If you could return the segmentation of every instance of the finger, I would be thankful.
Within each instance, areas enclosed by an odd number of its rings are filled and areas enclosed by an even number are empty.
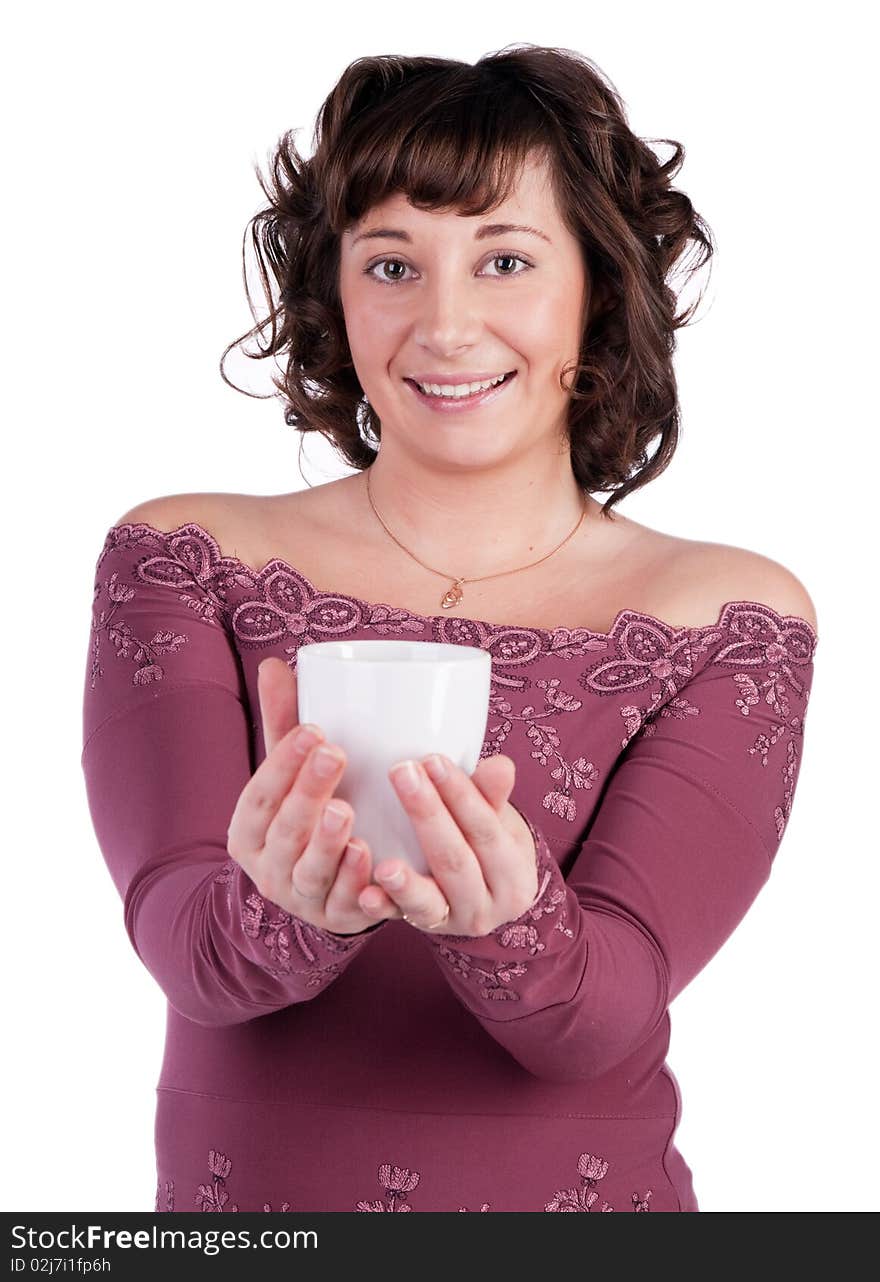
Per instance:
[[[441,813],[445,810],[477,858],[483,880],[491,899],[501,899],[517,889],[512,883],[509,835],[498,813],[474,778],[443,754],[431,754],[422,763],[437,794]],[[488,785],[489,794],[504,795],[505,802],[511,773],[515,776],[515,765],[510,758],[501,758],[499,765],[491,766],[488,758],[480,775],[480,783]],[[432,870],[445,887],[445,882],[436,870],[431,859]]]
[[[338,798],[333,798],[319,810],[316,823],[302,853],[297,858],[294,853],[292,866],[290,850],[280,864],[283,875],[289,878],[288,884],[297,896],[322,907],[325,914],[329,912],[329,896],[337,882],[350,837],[355,813],[349,804]]]
[[[468,912],[479,912],[488,900],[488,888],[474,849],[419,762],[412,762],[416,781],[415,791],[408,788],[406,763],[399,763],[389,771],[392,784],[413,826],[432,875],[455,912],[457,905],[468,905]],[[471,826],[479,831],[483,843],[492,840],[492,824],[500,829],[500,823],[495,813],[471,782],[466,780],[471,793]]]
[[[298,712],[297,675],[289,669],[285,661],[274,655],[262,661],[258,667],[258,689],[266,754],[270,753],[283,736],[299,723]]]
[[[361,910],[374,919],[386,916],[392,918],[398,918],[402,917],[402,911],[395,901],[375,882],[370,881],[365,888],[359,895],[358,900]]]
[[[424,930],[438,922],[445,916],[449,901],[435,879],[418,874],[410,865],[389,859],[377,865],[374,875],[397,907],[401,916],[405,915],[410,924]]]
[[[500,811],[509,798],[514,786],[516,777],[516,766],[512,758],[504,754],[496,754],[480,760],[470,777],[496,811]]]
[[[227,847],[229,854],[239,862],[252,878],[256,868],[257,852],[263,851],[269,829],[284,799],[295,782],[310,751],[324,737],[317,727],[299,726],[276,745],[277,750],[262,761],[243,789],[237,801],[227,832]]]
[[[343,854],[336,879],[327,898],[325,911],[328,916],[342,916],[354,904],[371,919],[377,921],[384,917],[400,917],[400,911],[396,904],[377,886],[370,881],[372,860],[368,844],[363,838],[351,838]]]
[[[346,801],[333,796],[346,765],[345,755],[338,745],[323,743],[312,749],[267,829],[265,845],[259,861],[267,883],[283,888],[289,894],[291,889],[305,899],[324,901],[332,885],[353,819],[353,811]],[[326,805],[332,798],[334,807],[345,814],[344,825],[333,834],[326,829],[315,833],[321,823]]]

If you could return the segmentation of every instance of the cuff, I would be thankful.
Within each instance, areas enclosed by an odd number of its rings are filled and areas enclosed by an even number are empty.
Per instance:
[[[229,859],[215,880],[226,890],[226,907],[231,919],[237,916],[242,935],[248,940],[252,959],[278,979],[295,974],[305,974],[309,984],[316,985],[335,975],[367,942],[367,936],[388,923],[386,918],[355,934],[343,935],[324,929],[294,915],[260,894],[254,884],[236,861]]]
[[[331,940],[347,941],[348,940],[356,940],[363,936],[369,935],[386,926],[391,918],[384,918],[358,932],[352,932],[347,934],[334,932],[327,930],[321,930],[322,934],[330,937]]]

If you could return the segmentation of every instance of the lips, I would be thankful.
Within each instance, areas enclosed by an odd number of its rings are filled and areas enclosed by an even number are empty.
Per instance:
[[[501,386],[515,375],[516,369],[505,373],[501,380],[491,388],[482,390],[488,391]],[[407,377],[402,380],[412,385],[419,391],[418,383],[413,379]],[[461,379],[459,383],[449,384],[451,386],[457,386],[467,382],[480,381],[482,380],[471,380]],[[445,399],[457,399],[452,396]],[[432,380],[426,380],[429,384]],[[441,381],[438,385],[444,385]],[[474,393],[475,396],[480,393]]]
[[[502,396],[515,379],[517,370],[506,372],[500,382],[484,390],[465,396],[448,396],[423,393],[415,380],[408,378],[402,380],[408,383],[421,406],[428,411],[440,416],[453,416],[466,419],[472,413]]]

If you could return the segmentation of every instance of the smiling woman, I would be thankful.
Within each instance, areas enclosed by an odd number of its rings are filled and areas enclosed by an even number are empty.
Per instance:
[[[674,454],[679,414],[671,358],[680,317],[668,278],[691,243],[708,259],[709,234],[686,197],[669,185],[684,153],[677,142],[665,164],[629,129],[619,97],[589,61],[569,51],[527,46],[467,64],[434,58],[374,57],[350,65],[321,108],[314,156],[303,161],[286,134],[274,153],[268,205],[251,224],[271,312],[249,333],[268,337],[254,359],[287,356],[277,384],[288,425],[328,437],[355,474],[292,496],[179,496],[138,505],[110,527],[97,561],[84,700],[82,763],[98,840],[122,900],[130,943],[168,998],[168,1022],[155,1125],[158,1211],[698,1211],[691,1171],[675,1143],[682,1099],[667,1060],[671,1003],[721,949],[768,879],[794,803],[818,635],[809,597],[783,566],[739,550],[675,539],[610,513],[613,504],[660,473]],[[479,765],[469,775],[450,759],[411,764],[415,790],[398,792],[430,872],[401,867],[357,837],[357,815],[334,791],[347,764],[319,727],[299,726],[295,674],[301,645],[337,637],[482,647],[491,657],[491,691]],[[480,580],[462,614],[462,585]],[[602,507],[588,492],[613,491]]]

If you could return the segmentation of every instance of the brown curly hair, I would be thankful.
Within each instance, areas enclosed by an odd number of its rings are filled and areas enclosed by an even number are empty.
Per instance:
[[[248,222],[242,252],[250,230],[269,313],[227,347],[219,363],[222,378],[224,361],[233,347],[257,335],[258,351],[243,354],[255,360],[286,353],[286,371],[272,382],[284,400],[286,425],[325,436],[354,470],[365,470],[375,460],[382,429],[353,368],[338,288],[340,235],[386,196],[402,191],[416,208],[481,215],[506,200],[525,161],[535,156],[548,160],[557,201],[567,226],[580,240],[597,307],[585,322],[578,364],[572,370],[567,430],[573,472],[583,491],[612,491],[601,512],[664,471],[678,443],[680,415],[672,357],[677,329],[688,323],[703,294],[679,317],[668,278],[691,242],[698,250],[687,279],[713,256],[713,236],[684,193],[670,187],[686,153],[680,143],[662,138],[674,151],[665,163],[628,127],[623,99],[592,61],[573,50],[520,44],[483,57],[475,64],[432,57],[374,56],[359,58],[347,67],[318,112],[311,159],[300,157],[289,129],[271,154],[269,179],[256,174],[269,203]],[[647,450],[657,436],[660,442],[649,461]],[[245,290],[256,321],[245,269]]]

